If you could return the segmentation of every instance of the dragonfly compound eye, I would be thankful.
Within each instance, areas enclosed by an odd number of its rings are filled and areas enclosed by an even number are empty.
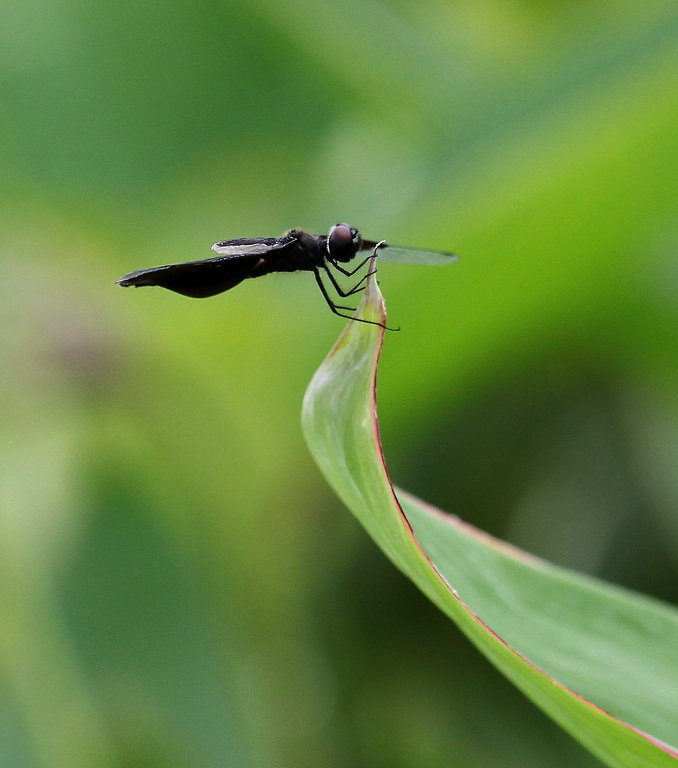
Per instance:
[[[357,250],[355,237],[358,231],[344,223],[340,223],[331,228],[328,236],[327,247],[330,258],[336,261],[346,262],[351,260],[354,256]]]

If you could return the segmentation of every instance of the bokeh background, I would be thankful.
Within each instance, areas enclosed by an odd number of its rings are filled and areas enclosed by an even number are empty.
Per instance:
[[[309,275],[273,275],[213,299],[197,302],[159,289],[119,290],[114,279],[133,269],[208,256],[215,239],[276,234],[296,225],[321,233],[341,219],[356,225],[371,239],[457,251],[463,258],[450,268],[381,265],[381,284],[397,334],[387,334],[380,376],[382,434],[393,477],[401,486],[540,556],[667,600],[676,600],[677,313],[676,211],[678,12],[674,0],[547,2],[531,0],[232,0],[147,1],[29,0],[0,5],[0,765],[15,768],[192,768],[334,766],[402,768],[592,767],[598,763],[518,694],[386,560],[328,489],[304,446],[298,422],[303,391],[344,324],[328,312]]]

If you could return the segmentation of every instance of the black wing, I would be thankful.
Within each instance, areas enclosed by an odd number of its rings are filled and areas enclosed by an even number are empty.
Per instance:
[[[389,261],[395,262],[425,265],[444,265],[453,263],[458,260],[458,256],[452,253],[425,249],[409,248],[389,245],[388,243],[383,243],[379,245],[378,252],[379,258]],[[374,250],[378,243],[374,241],[363,240],[360,251],[370,250]]]
[[[218,294],[232,288],[251,275],[263,256],[286,247],[293,240],[285,238],[243,238],[215,243],[212,248],[219,256],[202,260],[162,266],[135,271],[117,280],[120,286],[160,286],[189,297],[204,298]]]

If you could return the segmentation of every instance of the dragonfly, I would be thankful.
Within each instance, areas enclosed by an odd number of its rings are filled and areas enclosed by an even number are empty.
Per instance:
[[[371,265],[365,275],[346,291],[340,285],[335,272],[351,278],[374,257],[373,265],[377,257],[396,262],[437,265],[453,263],[457,258],[454,254],[440,251],[392,246],[386,242],[363,239],[356,228],[342,222],[333,226],[326,236],[309,233],[301,229],[291,229],[280,237],[256,237],[217,241],[211,248],[217,255],[211,258],[138,270],[121,277],[116,283],[122,286],[159,286],[189,297],[204,298],[216,295],[231,289],[246,279],[259,277],[276,272],[311,271],[323,297],[331,311],[338,316],[387,328],[381,323],[354,317],[344,312],[355,312],[354,308],[339,304],[332,298],[324,281],[326,278],[339,297],[347,298],[364,290],[368,278],[376,272],[376,266]],[[362,256],[359,262],[352,270],[342,266]]]

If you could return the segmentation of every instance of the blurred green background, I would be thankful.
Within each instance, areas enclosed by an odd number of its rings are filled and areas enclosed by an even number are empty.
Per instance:
[[[447,269],[382,264],[380,281],[397,334],[387,334],[380,376],[380,410],[386,454],[396,483],[502,537],[557,562],[669,600],[676,600],[677,314],[676,210],[678,13],[674,0],[598,2],[386,0],[181,0],[173,2],[29,0],[0,5],[0,419],[0,765],[15,768],[179,768],[329,766],[416,768],[594,767],[598,763],[507,684],[384,558],[325,486],[302,441],[298,417],[304,388],[341,329],[308,275],[272,275],[210,300],[195,301],[158,289],[120,290],[114,279],[133,269],[209,256],[215,239],[278,234],[294,225],[321,232],[343,219],[371,238],[459,252],[463,259]]]

